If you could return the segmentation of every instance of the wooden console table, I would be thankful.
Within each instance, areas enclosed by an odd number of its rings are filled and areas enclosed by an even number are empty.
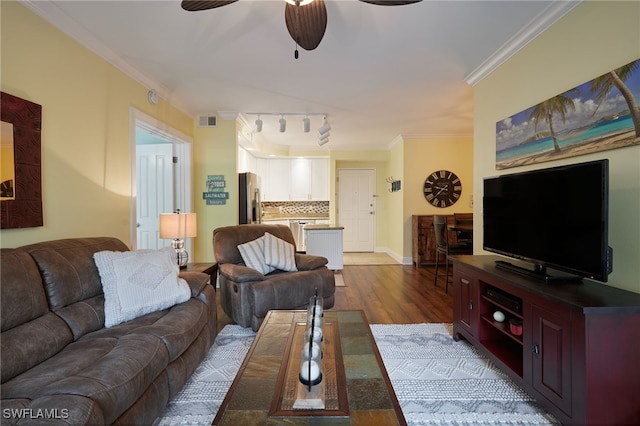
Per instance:
[[[595,282],[550,284],[494,267],[498,256],[454,256],[453,260],[454,270],[454,339],[465,338],[493,361],[519,385],[564,424],[636,424],[640,418],[640,369],[637,364],[640,359],[640,295]],[[521,320],[521,334],[511,333],[509,319]],[[493,315],[497,310],[506,315],[506,322],[497,322]]]
[[[287,408],[286,394],[282,389],[286,382],[282,369],[286,367],[292,337],[297,325],[306,322],[306,311],[269,311],[214,420],[213,425],[268,425],[276,423],[368,426],[373,425],[407,425],[404,418],[363,311],[329,311],[324,311],[324,324],[331,324],[335,329],[334,337],[339,340],[336,354],[338,370],[343,369],[344,379],[340,379],[341,373],[336,374],[336,380],[339,387],[336,402],[336,408],[325,413],[321,412],[294,411]]]

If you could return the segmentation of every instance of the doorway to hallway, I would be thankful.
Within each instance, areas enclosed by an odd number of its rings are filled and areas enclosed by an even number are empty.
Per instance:
[[[190,137],[132,108],[131,113],[131,123],[132,189],[131,218],[131,243],[133,249],[155,249],[171,245],[171,240],[159,239],[159,213],[173,213],[177,208],[184,212],[193,212],[191,172],[192,142]],[[187,251],[191,251],[191,240],[185,241]]]

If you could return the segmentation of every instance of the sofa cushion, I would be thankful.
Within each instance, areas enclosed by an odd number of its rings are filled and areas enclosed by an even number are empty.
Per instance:
[[[161,340],[150,334],[130,334],[119,338],[110,338],[88,339],[72,343],[58,354],[3,385],[2,390],[2,398],[29,398],[35,401],[41,398],[71,394],[90,398],[102,408],[105,423],[110,424],[135,402],[164,370],[168,364],[168,355],[165,346]]]
[[[243,244],[238,245],[237,247],[246,266],[259,272],[264,275],[265,275],[277,269],[272,266],[267,264],[266,261],[264,251],[264,247],[265,235]]]
[[[36,263],[25,251],[18,249],[2,249],[0,272],[0,309],[2,334],[0,339],[1,379],[3,383],[54,355],[63,349],[65,345],[73,341],[73,337],[64,321],[48,310],[47,300]]]
[[[311,271],[302,271],[294,273],[276,272],[270,275],[268,280],[253,283],[248,289],[252,293],[253,307],[252,305],[253,315],[258,318],[263,318],[269,310],[280,309],[293,309],[306,308],[311,297],[317,294],[323,297],[332,297],[335,292],[335,283],[332,270],[325,269]]]
[[[94,258],[100,274],[104,291],[105,305],[105,327],[110,327],[151,312],[162,310],[187,300],[191,297],[191,291],[186,281],[178,277],[179,269],[174,260],[174,250],[169,248],[158,250],[144,250],[125,252],[102,251],[94,254]]]
[[[40,269],[46,292],[51,309],[55,311],[61,308],[86,299],[102,294],[103,290],[99,274],[92,256],[95,252],[108,250],[113,251],[127,251],[128,247],[118,239],[109,237],[95,237],[93,238],[80,238],[64,239],[37,243],[21,247],[32,256]]]
[[[293,272],[298,270],[295,261],[295,246],[267,232],[264,236],[264,256],[266,264],[277,269],[284,271]]]

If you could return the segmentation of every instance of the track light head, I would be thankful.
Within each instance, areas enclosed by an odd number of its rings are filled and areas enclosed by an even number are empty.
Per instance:
[[[263,121],[259,118],[255,121],[256,127],[256,132],[261,132],[262,130]]]
[[[329,139],[328,134],[324,136],[319,138],[318,142],[319,146],[322,146],[329,142]]]
[[[279,130],[282,134],[283,133],[286,131],[286,120],[282,116],[281,118],[279,121]]]
[[[323,124],[318,130],[319,133],[321,137],[326,134],[331,130],[331,126],[330,125],[327,121],[327,119],[326,114],[324,117]]]
[[[303,131],[304,133],[308,133],[310,130],[310,121],[309,117],[305,117],[302,121],[303,121]]]

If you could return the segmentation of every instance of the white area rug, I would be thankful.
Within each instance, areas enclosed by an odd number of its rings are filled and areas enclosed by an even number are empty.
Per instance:
[[[452,324],[411,324],[407,325],[371,325],[372,331],[408,425],[547,425],[559,423],[507,377],[491,362],[478,353],[471,345],[463,341],[455,342],[451,336]],[[248,350],[255,335],[251,330],[228,324],[218,336],[208,355],[180,393],[169,403],[166,413],[159,421],[158,425],[210,425]]]

